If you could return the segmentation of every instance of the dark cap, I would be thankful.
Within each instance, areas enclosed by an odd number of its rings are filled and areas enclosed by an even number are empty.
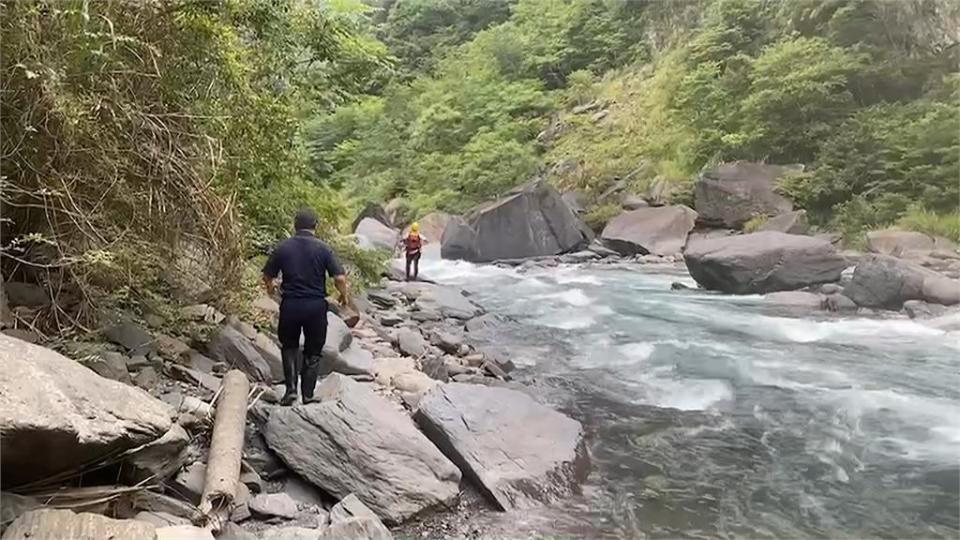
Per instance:
[[[296,212],[294,220],[294,226],[296,230],[315,230],[317,226],[317,215],[311,208],[302,208]]]

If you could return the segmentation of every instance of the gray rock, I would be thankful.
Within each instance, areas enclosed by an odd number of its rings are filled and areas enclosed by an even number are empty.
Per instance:
[[[396,306],[397,302],[396,298],[386,291],[373,289],[366,292],[367,298],[375,305],[383,309],[389,309]]]
[[[585,212],[584,200],[585,198],[584,194],[578,191],[568,191],[561,194],[561,199],[575,214],[579,215]]]
[[[209,324],[219,324],[224,321],[226,317],[216,309],[206,304],[195,304],[184,307],[180,309],[180,315],[187,320],[205,322]]]
[[[415,308],[424,313],[435,313],[444,318],[469,319],[482,313],[482,309],[471,301],[457,288],[421,282],[405,283],[401,289],[408,298],[414,299]]]
[[[443,382],[447,382],[449,379],[449,374],[443,358],[436,356],[426,356],[421,361],[421,371],[432,379]]]
[[[562,264],[577,264],[599,259],[601,256],[596,252],[588,250],[584,250],[573,253],[564,254],[559,259]]]
[[[187,525],[179,525],[160,527],[156,528],[156,540],[214,540],[212,533],[209,529],[197,527],[189,524]]]
[[[776,216],[793,210],[792,203],[775,190],[777,180],[789,172],[803,170],[796,167],[738,161],[724,164],[702,174],[695,183],[695,207],[700,222],[706,225],[739,229],[745,222],[758,215]]]
[[[134,516],[135,520],[143,521],[151,524],[157,527],[163,527],[181,525],[190,525],[190,520],[164,512],[157,512],[141,511]]]
[[[302,527],[274,527],[265,530],[260,533],[260,540],[318,540],[322,530]]]
[[[252,342],[254,348],[261,356],[266,363],[270,368],[274,381],[282,381],[284,378],[281,353],[278,344],[265,334],[257,332]]]
[[[37,284],[22,282],[3,282],[3,292],[5,293],[9,307],[16,307],[21,306],[33,309],[47,307],[51,302],[49,297],[45,288]]]
[[[769,231],[700,241],[688,244],[684,256],[686,265],[692,277],[704,288],[736,294],[763,293],[797,289],[812,285],[839,281],[846,262],[828,242],[807,236],[791,235]]]
[[[351,518],[334,524],[324,530],[319,536],[319,540],[392,540],[393,536],[390,532],[379,520],[371,518]]]
[[[130,505],[132,510],[139,511],[162,512],[186,519],[192,522],[202,517],[196,507],[179,499],[148,490],[143,490],[135,493],[130,497]]]
[[[824,298],[819,294],[802,291],[784,291],[771,293],[764,295],[764,303],[780,306],[795,308],[802,308],[816,310],[820,309],[823,304]]]
[[[392,314],[385,314],[380,317],[380,322],[383,326],[388,327],[393,327],[401,324],[404,322],[404,318],[399,315],[390,313]]]
[[[51,350],[0,334],[0,433],[0,466],[3,488],[10,489],[28,482],[45,478],[148,443],[162,436],[171,428],[173,412],[170,407],[137,388],[104,378],[75,362]]]
[[[623,197],[621,201],[621,207],[625,210],[630,211],[650,207],[650,204],[641,196],[632,194],[628,194]]]
[[[3,535],[3,540],[101,540],[105,539],[116,540],[139,540],[156,538],[155,525],[137,520],[118,520],[91,513],[75,513],[68,510],[40,509],[27,512],[16,519],[6,530]]]
[[[590,231],[563,201],[559,193],[545,182],[537,181],[521,187],[497,201],[480,206],[470,213],[466,220],[452,219],[445,230],[441,244],[441,254],[443,258],[459,258],[477,262],[486,262],[502,259],[555,255],[587,245],[592,238]]]
[[[298,503],[302,505],[323,508],[324,504],[323,497],[316,487],[306,482],[297,476],[292,474],[285,478],[282,490],[285,493]]]
[[[577,491],[588,473],[589,461],[580,423],[535,401],[525,394],[507,389],[457,383],[436,386],[420,401],[416,419],[426,434],[433,441],[503,510],[512,510],[555,501]]]
[[[467,331],[474,334],[493,331],[504,323],[504,320],[496,314],[489,313],[471,319],[466,322],[465,327]]]
[[[327,316],[328,322],[326,340],[323,349],[323,355],[331,360],[335,359],[337,353],[347,350],[351,345],[353,341],[353,336],[345,322],[339,316],[329,311]]]
[[[359,237],[363,237],[376,249],[392,252],[395,248],[399,239],[399,233],[397,230],[387,226],[380,222],[371,218],[365,218],[359,222],[355,230],[355,234]]]
[[[373,377],[375,373],[373,357],[372,353],[355,344],[345,350],[336,354],[332,361],[325,361],[321,368],[320,375],[325,375],[331,372],[335,372],[347,375],[360,375]]]
[[[221,383],[221,378],[189,368],[171,363],[168,370],[171,377],[180,381],[195,385],[200,388],[211,394],[215,393],[219,390]]]
[[[249,469],[242,471],[239,478],[240,482],[247,486],[249,491],[254,494],[258,494],[264,492],[264,484],[262,478],[255,470]]]
[[[146,355],[136,355],[126,359],[126,366],[128,371],[138,371],[146,367],[152,367],[153,363],[147,359]]]
[[[835,283],[827,283],[822,285],[821,285],[819,290],[821,294],[828,295],[842,293],[844,287]]]
[[[222,526],[220,533],[217,537],[217,540],[258,540],[257,536],[245,530],[235,523],[228,522]]]
[[[267,443],[288,465],[304,478],[328,493],[341,497],[354,493],[385,521],[398,523],[424,510],[453,501],[458,495],[459,471],[417,429],[408,416],[368,388],[342,375],[330,374],[318,387],[316,396],[322,401],[311,405],[276,409],[271,413],[265,432]]]
[[[274,494],[258,494],[249,501],[248,505],[251,512],[254,516],[263,519],[267,519],[277,517],[284,519],[295,519],[298,513],[298,508],[295,500],[285,493],[276,493]]]
[[[903,307],[903,311],[912,319],[927,319],[941,316],[945,314],[948,310],[945,306],[937,304],[930,304],[921,300],[909,300],[904,302]]]
[[[464,338],[461,334],[445,331],[435,331],[432,335],[431,342],[448,354],[458,354],[464,342]]]
[[[622,255],[647,254],[664,255],[672,255],[681,251],[686,243],[689,232],[693,229],[697,216],[696,212],[684,206],[666,206],[662,207],[643,208],[625,212],[613,218],[602,231],[601,238],[605,244]]]
[[[14,338],[19,339],[34,344],[40,343],[43,339],[39,334],[31,330],[20,328],[4,328],[1,332]]]
[[[132,380],[128,372],[127,367],[126,357],[119,353],[111,351],[104,351],[95,356],[87,357],[81,360],[81,363],[102,377],[128,384],[132,384]]]
[[[870,255],[861,259],[856,266],[852,280],[844,289],[843,294],[862,307],[891,309],[899,310],[907,300],[922,300],[929,303],[952,305],[960,303],[960,281],[948,278],[940,274],[908,261],[885,255]]]
[[[177,474],[173,482],[177,494],[186,499],[195,505],[199,504],[205,484],[205,478],[206,464],[202,462],[198,461],[189,465]]]
[[[824,309],[833,312],[857,312],[858,307],[854,302],[839,292],[824,297],[823,304]]]
[[[132,355],[146,355],[155,350],[153,337],[137,324],[129,320],[122,320],[103,331],[104,336],[111,342],[123,347]]]
[[[31,497],[5,492],[0,492],[0,531],[20,516],[29,511],[42,506],[41,501]]]
[[[805,210],[798,210],[785,213],[770,218],[758,229],[761,231],[773,231],[791,234],[806,234],[809,229]]]
[[[371,510],[354,494],[349,494],[331,508],[330,513],[330,518],[332,525],[352,518],[369,518],[378,519],[376,514]]]
[[[426,342],[419,331],[407,328],[401,328],[397,334],[399,350],[404,354],[416,358],[422,356],[426,351]]]
[[[192,350],[189,346],[181,340],[164,334],[158,334],[154,339],[154,346],[157,352],[164,359],[184,364],[189,362],[188,358]]]
[[[130,452],[124,456],[124,466],[121,473],[132,485],[148,479],[154,481],[163,481],[173,476],[190,457],[188,446],[191,438],[179,424],[173,424],[168,432],[158,439]]]
[[[231,325],[225,325],[215,334],[208,345],[208,355],[217,362],[223,362],[231,368],[240,369],[255,382],[274,382],[273,368],[268,363],[247,337]]]
[[[599,241],[595,240],[588,245],[586,249],[591,252],[596,253],[599,257],[604,258],[615,258],[619,257],[619,253],[604,246]]]
[[[235,329],[246,338],[251,341],[256,337],[257,331],[253,325],[240,319],[236,315],[231,315],[226,320],[227,325]]]
[[[927,255],[936,250],[956,250],[956,246],[948,240],[940,238],[936,238],[920,232],[906,231],[891,229],[867,232],[867,247],[870,252],[904,258],[915,258]]]
[[[422,238],[428,242],[427,250],[434,242],[438,247],[448,224],[454,216],[443,212],[436,211],[427,214],[417,220],[420,226],[420,234]],[[403,229],[402,236],[406,237],[409,233],[410,227],[409,225]]]
[[[419,322],[432,322],[441,321],[443,318],[441,314],[435,311],[414,311],[409,314],[409,318],[414,321]]]

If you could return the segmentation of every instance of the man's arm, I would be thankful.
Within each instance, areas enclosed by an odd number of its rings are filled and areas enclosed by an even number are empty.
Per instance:
[[[271,277],[264,273],[262,277],[261,283],[264,288],[269,296],[273,297],[276,292],[276,278]]]
[[[271,297],[275,295],[276,291],[276,280],[280,273],[280,264],[278,250],[275,249],[270,255],[262,270],[261,283],[266,291]]]
[[[352,300],[349,294],[349,284],[345,274],[342,274],[334,276],[334,283],[340,295],[339,302],[344,306],[352,307]]]

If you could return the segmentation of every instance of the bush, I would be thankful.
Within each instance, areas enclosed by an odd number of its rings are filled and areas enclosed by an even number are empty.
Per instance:
[[[583,222],[595,232],[599,234],[610,220],[624,211],[619,204],[606,204],[593,207],[583,216]]]
[[[756,232],[769,220],[769,216],[765,214],[761,214],[756,216],[745,222],[743,226],[743,232],[748,233]]]
[[[904,229],[920,232],[933,236],[946,238],[956,243],[960,243],[960,211],[944,214],[931,212],[920,206],[912,206],[897,222],[897,226]]]

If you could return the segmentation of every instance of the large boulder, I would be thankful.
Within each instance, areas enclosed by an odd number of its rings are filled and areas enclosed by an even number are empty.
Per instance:
[[[524,258],[559,254],[587,245],[592,238],[589,230],[562,199],[561,194],[544,182],[538,181],[526,185],[498,200],[475,209],[465,221],[452,220],[443,237],[441,255],[445,258],[459,258],[477,262],[488,262],[499,259]]]
[[[272,409],[265,432],[268,445],[298,474],[326,492],[341,498],[353,493],[385,522],[398,523],[424,510],[452,502],[457,497],[460,472],[416,427],[408,416],[367,387],[335,372],[328,376],[317,388],[318,403],[290,408]]]
[[[0,334],[0,468],[5,489],[72,470],[101,458],[149,443],[161,437],[171,428],[174,411],[166,404],[137,388],[104,378],[76,362],[48,349]]]
[[[921,257],[929,254],[934,251],[956,251],[956,245],[944,238],[933,237],[923,233],[911,231],[905,231],[893,229],[887,229],[878,231],[867,232],[867,247],[870,252],[904,258]]]
[[[932,304],[952,305],[960,303],[960,281],[948,278],[938,273],[908,261],[885,255],[871,255],[861,258],[857,264],[851,282],[843,289],[843,294],[862,307],[893,309],[899,310],[907,300],[922,300]]]
[[[351,226],[351,230],[356,230],[360,223],[365,219],[369,218],[377,221],[387,227],[393,227],[393,222],[389,216],[385,208],[376,203],[368,202],[363,208],[357,216]]]
[[[811,285],[838,281],[847,263],[829,242],[811,237],[767,231],[743,235],[702,240],[688,244],[684,256],[686,265],[692,277],[704,288],[736,294],[747,294],[799,289]]]
[[[457,288],[421,282],[411,282],[403,285],[401,290],[407,298],[413,300],[415,308],[421,312],[435,313],[444,318],[469,319],[483,313],[483,309],[472,302]]]
[[[768,219],[759,229],[761,231],[773,231],[791,234],[807,234],[809,227],[805,210],[796,210],[775,216]]]
[[[542,503],[549,503],[575,492],[588,473],[589,461],[584,441],[584,433],[580,423],[535,401],[525,394],[509,389],[457,383],[436,386],[420,401],[416,419],[428,437],[459,466],[464,473],[503,510],[522,508]]]
[[[356,235],[365,239],[376,249],[384,250],[392,252],[396,247],[399,239],[399,235],[398,231],[372,218],[365,218],[360,221],[355,230]]]
[[[776,181],[785,174],[799,169],[793,166],[784,166],[742,161],[723,164],[700,175],[695,185],[695,205],[699,221],[706,225],[733,228],[741,228],[745,222],[759,215],[775,216],[794,210],[790,201],[775,191]]]
[[[448,225],[453,217],[449,214],[437,211],[438,212],[432,212],[422,217],[417,221],[420,226],[420,233],[425,241],[439,245],[442,240],[443,235]],[[410,229],[410,224],[403,228],[403,237],[408,236]]]
[[[681,251],[685,244],[689,233],[694,227],[697,213],[685,206],[645,207],[622,213],[611,220],[602,231],[601,238],[607,246],[624,255],[643,254],[672,255]]]

